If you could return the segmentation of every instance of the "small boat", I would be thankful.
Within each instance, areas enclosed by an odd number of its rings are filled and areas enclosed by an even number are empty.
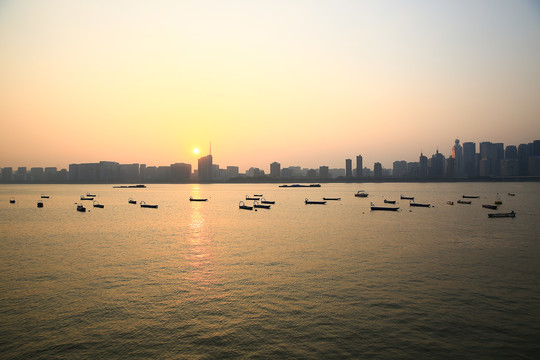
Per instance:
[[[359,197],[364,198],[368,197],[368,193],[362,192],[363,191],[358,191],[355,195],[355,197]]]
[[[498,206],[496,205],[487,204],[483,204],[482,207],[489,209],[496,210],[498,209]]]
[[[255,200],[254,203],[253,207],[256,208],[266,209],[270,209],[271,205],[267,204],[259,204],[259,201]]]
[[[471,204],[472,202],[473,201],[458,200],[457,203],[460,204]]]
[[[99,204],[99,202],[95,200],[93,202],[93,207],[98,208],[104,208],[104,205],[103,204]]]
[[[279,187],[284,188],[288,188],[305,187],[321,187],[321,185],[319,184],[312,184],[308,185],[302,184],[295,184],[287,185],[289,184],[285,184],[283,185],[279,185]]]
[[[396,201],[394,200],[390,200],[384,199],[384,203],[391,204],[396,204]]]
[[[400,199],[407,200],[414,200],[414,197],[406,196],[402,194],[400,195]]]
[[[43,208],[43,201],[41,200],[40,199],[37,203],[37,207],[39,208]]]
[[[15,198],[13,197],[12,196],[9,200],[10,204],[15,204]]]
[[[508,193],[508,196],[515,196],[515,193]]]
[[[141,184],[137,184],[139,185],[125,185],[117,186],[113,186],[113,188],[146,188],[146,186]]]
[[[248,200],[260,200],[260,197],[256,197],[254,196],[252,197],[248,195],[246,195],[245,199]]]
[[[500,200],[500,196],[497,192],[497,196],[496,199],[494,203],[496,205],[501,205],[502,203],[501,198]]]
[[[305,200],[305,204],[316,204],[325,205],[326,203],[326,201],[311,201],[306,198]]]
[[[94,200],[94,197],[81,195],[80,200]]]
[[[339,201],[342,199],[338,197],[323,197],[323,200],[328,201]]]
[[[86,212],[86,208],[83,205],[79,203],[78,205],[77,203],[77,208],[76,210],[80,212]]]
[[[262,199],[261,197],[261,203],[264,204],[275,204],[275,201],[271,201],[265,200],[264,196]]]
[[[158,208],[158,205],[154,205],[146,204],[145,201],[140,201],[140,207],[143,208]]]
[[[396,211],[400,208],[398,207],[387,207],[375,206],[372,202],[371,205],[371,210],[374,211]]]
[[[494,213],[488,214],[488,217],[491,218],[499,218],[508,217],[515,218],[516,213],[513,211],[509,212],[511,213]]]
[[[136,201],[134,200],[130,197],[128,200],[128,203],[131,204],[136,204]]]
[[[190,196],[189,200],[191,201],[195,201],[202,202],[209,200],[206,198],[194,198]]]
[[[255,194],[252,196],[257,197],[261,197],[264,195],[262,194]]]
[[[88,197],[96,197],[97,195],[95,194],[91,194],[87,192],[86,195]]]
[[[245,205],[244,201],[240,201],[239,204],[239,209],[249,210],[253,210],[253,206],[251,206]]]
[[[468,198],[473,199],[478,198],[481,196],[473,195],[462,195],[462,198]]]
[[[50,196],[49,195],[41,194],[41,198],[44,199],[48,199]]]
[[[411,207],[428,207],[432,206],[430,204],[422,203],[416,203],[411,201],[410,204]]]
[[[454,202],[452,201],[447,201],[447,204],[450,205],[454,205]]]

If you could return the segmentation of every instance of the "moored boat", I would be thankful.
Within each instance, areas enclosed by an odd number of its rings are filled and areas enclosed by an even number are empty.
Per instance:
[[[271,205],[267,204],[260,204],[259,201],[255,200],[254,203],[253,207],[256,208],[266,209],[270,209]]]
[[[508,196],[515,196],[515,193],[508,193]]]
[[[80,200],[94,200],[94,197],[91,196],[87,196],[81,195]]]
[[[245,196],[245,200],[260,200],[260,197],[255,196],[251,196],[247,195]]]
[[[400,208],[398,207],[391,207],[375,206],[372,202],[371,205],[371,210],[374,211],[396,211]]]
[[[487,204],[483,204],[482,207],[485,208],[495,210],[499,209],[498,208],[498,206],[496,205]]]
[[[43,208],[43,201],[41,200],[40,199],[37,203],[37,207],[39,208]]]
[[[79,203],[78,205],[77,203],[77,208],[76,210],[80,212],[86,212],[86,208],[83,205]]]
[[[16,198],[12,197],[9,199],[9,203],[11,204],[15,204],[15,199]]]
[[[359,197],[364,198],[368,197],[369,194],[361,191],[358,191],[355,195],[355,197]]]
[[[93,207],[98,208],[104,208],[104,205],[99,203],[98,201],[94,200],[93,203]]]
[[[326,201],[311,201],[306,198],[305,200],[305,204],[314,204],[325,205],[326,203]]]
[[[414,197],[408,196],[406,196],[402,194],[400,195],[400,199],[407,200],[414,200]]]
[[[323,197],[323,200],[328,201],[339,201],[342,199],[338,197]]]
[[[146,185],[140,184],[136,185],[127,185],[113,186],[113,188],[146,188]]]
[[[454,202],[452,201],[447,201],[447,204],[450,205],[454,205]]]
[[[472,201],[458,200],[457,203],[460,204],[472,204]]]
[[[394,200],[390,200],[384,199],[384,203],[391,204],[396,204],[396,201]]]
[[[158,205],[148,204],[145,203],[145,201],[140,201],[140,207],[143,208],[158,208]]]
[[[50,196],[49,195],[41,194],[41,198],[44,199],[48,199]]]
[[[96,197],[97,195],[95,194],[91,194],[87,192],[86,195],[88,197]]]
[[[416,203],[411,201],[410,204],[411,207],[429,207],[432,205],[425,203]]]
[[[473,195],[462,195],[462,198],[469,198],[471,199],[478,198],[481,196]]]
[[[516,214],[514,211],[512,211],[508,213],[492,213],[488,214],[488,217],[491,218],[503,218],[507,217],[514,218]]]
[[[209,200],[206,198],[194,198],[190,196],[189,200],[191,201],[195,201],[202,202]]]
[[[131,204],[136,204],[136,201],[134,200],[130,197],[128,200],[128,203]]]
[[[261,203],[264,204],[275,204],[275,201],[271,201],[267,200],[263,197],[261,199]]]
[[[239,209],[249,210],[253,210],[253,206],[251,206],[245,205],[244,201],[240,201],[239,204]]]

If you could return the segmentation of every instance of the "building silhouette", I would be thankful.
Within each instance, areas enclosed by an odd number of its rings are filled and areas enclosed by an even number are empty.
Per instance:
[[[451,171],[446,173],[449,174],[458,178],[461,178],[465,176],[464,164],[463,149],[460,143],[459,139],[456,139],[453,147],[452,148],[452,156],[455,160],[455,164],[453,169]]]
[[[345,162],[345,177],[347,178],[351,178],[352,176],[352,159],[346,159]]]
[[[198,159],[198,176],[200,181],[211,181],[213,178],[212,174],[213,164],[213,160],[212,155],[208,155]]]
[[[363,175],[363,159],[361,155],[357,155],[359,156],[356,156],[356,176],[357,178],[361,178]]]
[[[270,176],[273,178],[280,178],[281,176],[281,164],[277,162],[274,162],[270,164]]]

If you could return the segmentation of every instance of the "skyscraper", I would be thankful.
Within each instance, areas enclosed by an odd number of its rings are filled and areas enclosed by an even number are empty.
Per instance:
[[[213,177],[212,174],[212,170],[213,160],[212,155],[208,155],[198,159],[198,171],[199,181],[211,181]]]
[[[375,164],[374,162],[374,177],[377,178],[381,178],[382,176],[382,164],[380,162],[376,162]]]
[[[358,155],[356,158],[356,176],[357,178],[361,178],[363,175],[362,171],[363,169],[363,160],[361,155]]]
[[[273,178],[280,178],[281,176],[281,167],[280,163],[276,162],[274,162],[270,164],[270,176]]]
[[[465,176],[471,178],[477,176],[476,171],[476,144],[473,142],[467,142],[463,144],[463,160],[464,166]]]
[[[452,175],[459,178],[463,177],[465,173],[464,168],[463,149],[460,143],[459,139],[456,139],[454,145],[452,149],[452,156],[455,160],[455,165],[453,170],[454,172],[453,174],[449,174],[447,175]]]
[[[422,177],[427,177],[428,175],[428,161],[427,157],[423,155],[423,153],[422,152],[419,158],[419,176]]]
[[[346,178],[351,178],[352,176],[352,159],[346,159],[345,162],[345,174]]]

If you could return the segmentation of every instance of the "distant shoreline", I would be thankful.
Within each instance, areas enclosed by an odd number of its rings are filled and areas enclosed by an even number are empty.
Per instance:
[[[326,184],[339,183],[343,184],[382,183],[471,183],[494,182],[540,182],[540,176],[525,176],[523,177],[496,177],[484,178],[462,179],[399,179],[385,178],[375,179],[371,178],[357,179],[345,179],[341,178],[333,179],[278,179],[256,178],[239,178],[227,180],[205,181],[192,181],[172,182],[168,181],[124,182],[18,182],[0,183],[3,185],[44,185],[48,184],[65,185],[89,184],[112,185],[116,186],[121,185],[152,184],[277,184]]]

